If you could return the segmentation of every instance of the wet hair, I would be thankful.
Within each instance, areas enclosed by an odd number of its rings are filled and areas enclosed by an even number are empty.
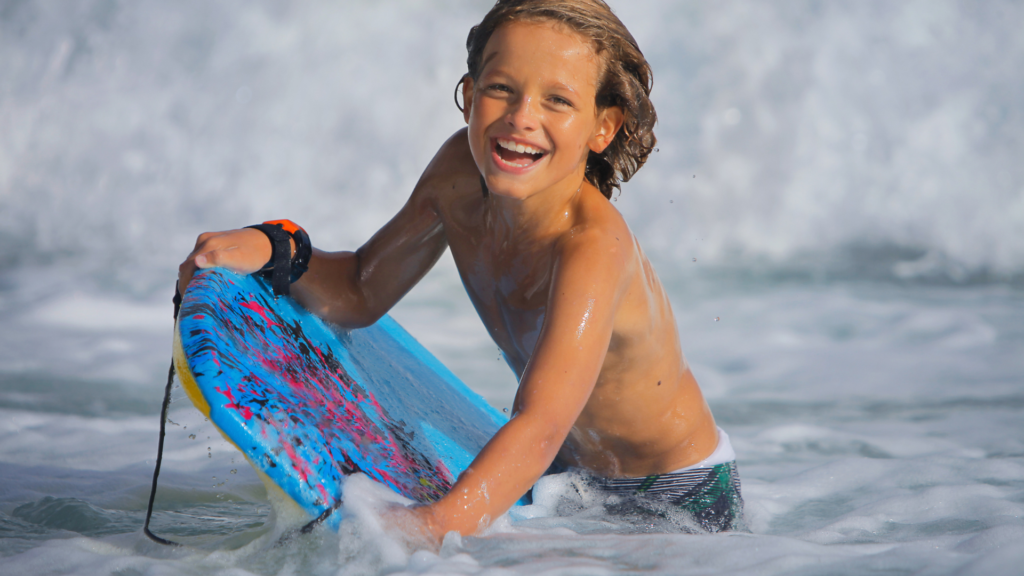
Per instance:
[[[484,49],[491,36],[500,25],[516,21],[552,21],[563,24],[591,42],[597,55],[603,60],[604,69],[596,93],[596,104],[599,109],[617,106],[624,112],[623,124],[613,141],[601,154],[589,152],[584,176],[608,198],[622,181],[627,181],[643,166],[657,141],[652,129],[658,117],[649,97],[653,80],[650,67],[632,36],[603,0],[499,0],[480,23],[471,29],[467,39],[467,56],[468,74],[475,82],[479,79]]]

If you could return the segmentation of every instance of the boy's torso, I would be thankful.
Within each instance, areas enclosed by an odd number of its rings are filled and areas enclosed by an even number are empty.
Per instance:
[[[623,279],[623,295],[616,311],[610,345],[594,390],[559,453],[560,465],[585,467],[607,477],[637,476],[666,472],[700,461],[714,450],[718,440],[714,421],[681,352],[672,310],[659,280],[617,211],[594,189],[581,202],[573,227],[598,228],[630,244],[630,258]],[[449,176],[443,185],[433,186],[434,205],[465,287],[484,324],[518,376],[522,377],[542,329],[554,270],[558,262],[561,237],[527,238],[506,233],[499,234],[488,224],[487,201],[467,145],[465,154],[453,154],[443,168]]]

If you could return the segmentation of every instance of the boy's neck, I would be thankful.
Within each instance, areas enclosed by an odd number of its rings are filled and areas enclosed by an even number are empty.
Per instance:
[[[523,198],[512,198],[490,193],[485,202],[485,225],[487,230],[505,241],[517,242],[534,240],[556,236],[568,230],[573,225],[576,208],[585,182],[581,173],[578,182],[574,183],[575,178],[568,178],[545,191]]]

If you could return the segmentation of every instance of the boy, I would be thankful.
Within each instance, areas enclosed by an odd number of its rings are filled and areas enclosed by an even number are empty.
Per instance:
[[[306,308],[346,329],[372,324],[417,283],[449,246],[467,291],[484,324],[521,380],[510,421],[497,432],[444,498],[429,505],[394,514],[436,541],[451,529],[469,535],[481,529],[515,503],[551,465],[587,469],[604,490],[665,501],[691,511],[708,530],[728,529],[741,512],[738,478],[727,436],[719,431],[683,356],[667,294],[623,219],[608,200],[614,187],[640,169],[653,147],[655,114],[649,99],[650,69],[629,33],[601,0],[501,0],[469,34],[469,72],[462,81],[466,127],[443,144],[399,213],[355,253],[313,251],[305,274],[291,286],[292,294]],[[198,267],[222,266],[247,274],[258,270],[271,260],[271,243],[260,229],[201,234],[195,250],[181,266],[182,290]]]

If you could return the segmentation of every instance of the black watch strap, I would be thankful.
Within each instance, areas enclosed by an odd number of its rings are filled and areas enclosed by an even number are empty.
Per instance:
[[[274,296],[290,295],[290,287],[292,272],[292,250],[291,245],[292,235],[285,231],[280,224],[269,224],[265,223],[246,227],[261,231],[271,240],[272,252],[270,260],[258,273],[270,280]]]
[[[298,226],[295,231],[291,232],[291,236],[295,243],[295,251],[292,257],[290,271],[291,275],[290,280],[293,283],[299,280],[304,273],[308,271],[309,264],[312,256],[312,248],[310,238],[304,229]]]

